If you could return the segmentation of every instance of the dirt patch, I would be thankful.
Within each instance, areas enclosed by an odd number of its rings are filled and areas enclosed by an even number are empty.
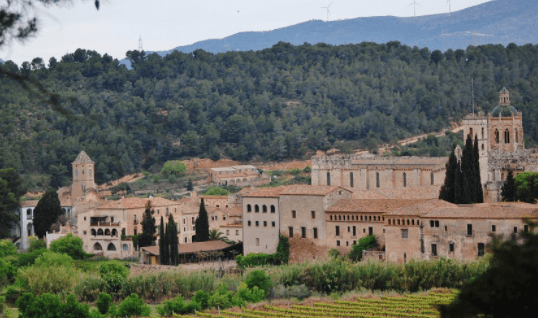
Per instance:
[[[98,185],[98,189],[101,190],[107,189],[118,185],[122,183],[129,183],[134,182],[145,177],[142,173],[136,173],[134,174],[127,175],[119,179],[112,181],[110,181],[104,184]]]
[[[306,261],[319,260],[327,259],[330,248],[316,245],[312,240],[308,239],[294,238],[289,239],[290,246],[290,250],[289,263],[301,263]]]
[[[306,166],[312,166],[311,160],[304,160],[302,161],[296,160],[292,161],[286,162],[281,162],[271,163],[261,164],[256,167],[258,167],[265,170],[284,170],[299,169],[303,170]],[[255,162],[253,165],[256,166]]]

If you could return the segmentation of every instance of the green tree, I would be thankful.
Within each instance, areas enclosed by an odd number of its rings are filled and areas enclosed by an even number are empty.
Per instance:
[[[204,195],[211,196],[224,196],[229,194],[230,192],[227,190],[223,188],[215,186],[211,186],[204,194]]]
[[[187,191],[192,191],[194,190],[194,186],[191,178],[189,178],[186,188]]]
[[[473,153],[475,176],[474,175],[475,180],[474,181],[476,189],[476,203],[483,203],[484,201],[483,189],[480,172],[479,153],[479,144],[477,135],[475,135],[474,146],[474,155]]]
[[[356,261],[360,261],[362,260],[363,252],[366,250],[377,247],[378,245],[375,235],[369,235],[359,239],[358,243],[353,245],[351,250],[348,255],[351,260]]]
[[[185,163],[182,162],[178,160],[173,160],[171,161],[167,161],[164,165],[161,171],[161,174],[166,175],[172,175],[170,174],[176,175],[180,175],[184,173],[187,169]]]
[[[165,229],[163,216],[161,216],[161,222],[159,226],[159,252],[160,264],[163,265],[168,265],[167,244],[167,238],[165,233]]]
[[[0,258],[3,258],[9,256],[18,254],[17,253],[17,248],[10,240],[4,239],[6,240],[0,240]]]
[[[477,190],[476,183],[476,175],[474,159],[474,150],[471,137],[470,135],[467,135],[462,157],[461,161],[462,181],[462,195],[460,203],[465,204],[476,203],[478,202],[476,190]]]
[[[196,219],[195,223],[196,237],[196,241],[199,242],[204,242],[209,240],[209,227],[208,216],[207,212],[205,208],[204,199],[202,198],[201,200],[198,218]]]
[[[57,194],[56,190],[52,189],[48,189],[43,196],[39,201],[34,211],[34,215],[33,224],[35,231],[36,235],[41,239],[45,236],[46,232],[51,228],[51,225],[57,222],[59,217],[63,212],[61,208],[60,201]]]
[[[456,171],[458,166],[458,162],[454,152],[455,150],[455,145],[453,145],[452,150],[449,157],[449,161],[446,163],[445,178],[444,183],[440,191],[439,199],[444,200],[450,202],[454,202],[455,181]]]
[[[178,265],[179,263],[179,254],[178,249],[179,245],[178,232],[177,225],[174,220],[172,214],[169,215],[168,225],[169,229],[168,228],[167,232],[169,236],[168,240],[170,247],[170,264],[173,265]]]
[[[59,253],[63,253],[68,255],[74,259],[83,259],[86,255],[83,248],[84,243],[82,239],[69,233],[69,234],[54,241],[50,245],[50,251]]]
[[[151,205],[151,201],[149,199],[146,203],[142,223],[141,221],[142,227],[142,233],[138,235],[138,246],[140,247],[153,246],[156,239],[155,234],[156,233],[155,226],[154,210]]]
[[[530,224],[530,231],[521,233],[521,237],[516,237],[503,241],[495,237],[490,247],[492,254],[489,264],[485,273],[465,283],[461,288],[455,301],[448,305],[440,305],[441,318],[502,317],[531,317],[535,315],[536,296],[527,288],[538,284],[538,276],[536,272],[538,265],[538,234],[534,232],[536,224]]]
[[[512,170],[509,170],[507,176],[506,180],[502,186],[501,195],[503,199],[503,201],[509,202],[513,202],[517,200],[517,194],[516,190],[515,181]]]
[[[53,165],[49,166],[49,170],[51,177],[50,182],[50,186],[54,188],[59,188],[63,186],[66,183],[67,179],[65,175],[67,172],[67,168],[61,163],[57,165]]]
[[[149,316],[151,313],[151,308],[147,305],[140,299],[138,295],[134,293],[124,299],[114,311],[110,316],[117,317],[138,317]]]
[[[19,174],[12,168],[7,169],[0,169],[0,238],[7,237],[13,224],[18,220],[16,210],[19,206],[20,197],[26,193],[26,189],[22,186],[23,181]]]
[[[209,241],[223,240],[223,233],[220,232],[219,229],[214,229],[209,231]]]

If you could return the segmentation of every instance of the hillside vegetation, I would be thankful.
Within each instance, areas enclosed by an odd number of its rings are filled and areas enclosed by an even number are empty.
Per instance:
[[[536,101],[538,92],[535,88],[538,78],[538,47],[533,45],[515,46],[488,45],[444,52],[405,46],[396,41],[385,44],[365,43],[354,45],[331,46],[323,44],[295,46],[285,43],[257,52],[229,52],[216,55],[199,50],[187,54],[175,52],[165,57],[131,50],[127,53],[134,67],[130,71],[108,55],[80,49],[57,60],[53,58],[46,64],[40,57],[18,66],[8,60],[3,67],[39,81],[51,92],[63,96],[54,109],[8,78],[0,78],[0,167],[15,167],[20,173],[46,173],[65,183],[71,175],[70,164],[83,148],[96,163],[96,182],[101,183],[126,174],[143,170],[157,170],[167,160],[196,156],[215,159],[226,156],[238,161],[257,160],[280,160],[310,156],[316,150],[326,150],[332,147],[347,149],[366,147],[448,127],[451,120],[457,121],[471,111],[471,79],[474,78],[475,101],[484,110],[491,110],[497,103],[497,93],[505,85],[511,92],[512,105],[523,112],[527,146],[532,145],[538,137]]]

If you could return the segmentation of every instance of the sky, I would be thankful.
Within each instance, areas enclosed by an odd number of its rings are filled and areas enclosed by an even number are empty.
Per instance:
[[[360,17],[392,15],[402,17],[413,16],[413,0],[224,0],[101,0],[100,10],[96,10],[93,0],[74,0],[72,5],[57,7],[39,8],[37,14],[39,21],[39,33],[22,43],[14,42],[0,49],[0,58],[6,61],[12,60],[19,65],[36,57],[42,57],[47,63],[51,56],[58,58],[79,48],[94,50],[102,54],[106,53],[121,60],[128,50],[137,50],[141,36],[144,51],[161,51],[207,39],[223,38],[239,32],[271,30],[315,19],[327,20],[327,11],[323,7],[330,5],[330,20],[349,19]],[[446,0],[416,0],[416,16],[449,12],[449,5]],[[451,11],[456,11],[490,1],[488,0],[450,0]]]

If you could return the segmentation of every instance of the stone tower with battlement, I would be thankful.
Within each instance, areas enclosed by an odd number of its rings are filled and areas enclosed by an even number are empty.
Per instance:
[[[94,163],[84,151],[81,151],[74,162],[72,164],[73,182],[71,188],[71,198],[78,198],[82,197],[86,190],[89,189],[96,188],[94,180]]]

